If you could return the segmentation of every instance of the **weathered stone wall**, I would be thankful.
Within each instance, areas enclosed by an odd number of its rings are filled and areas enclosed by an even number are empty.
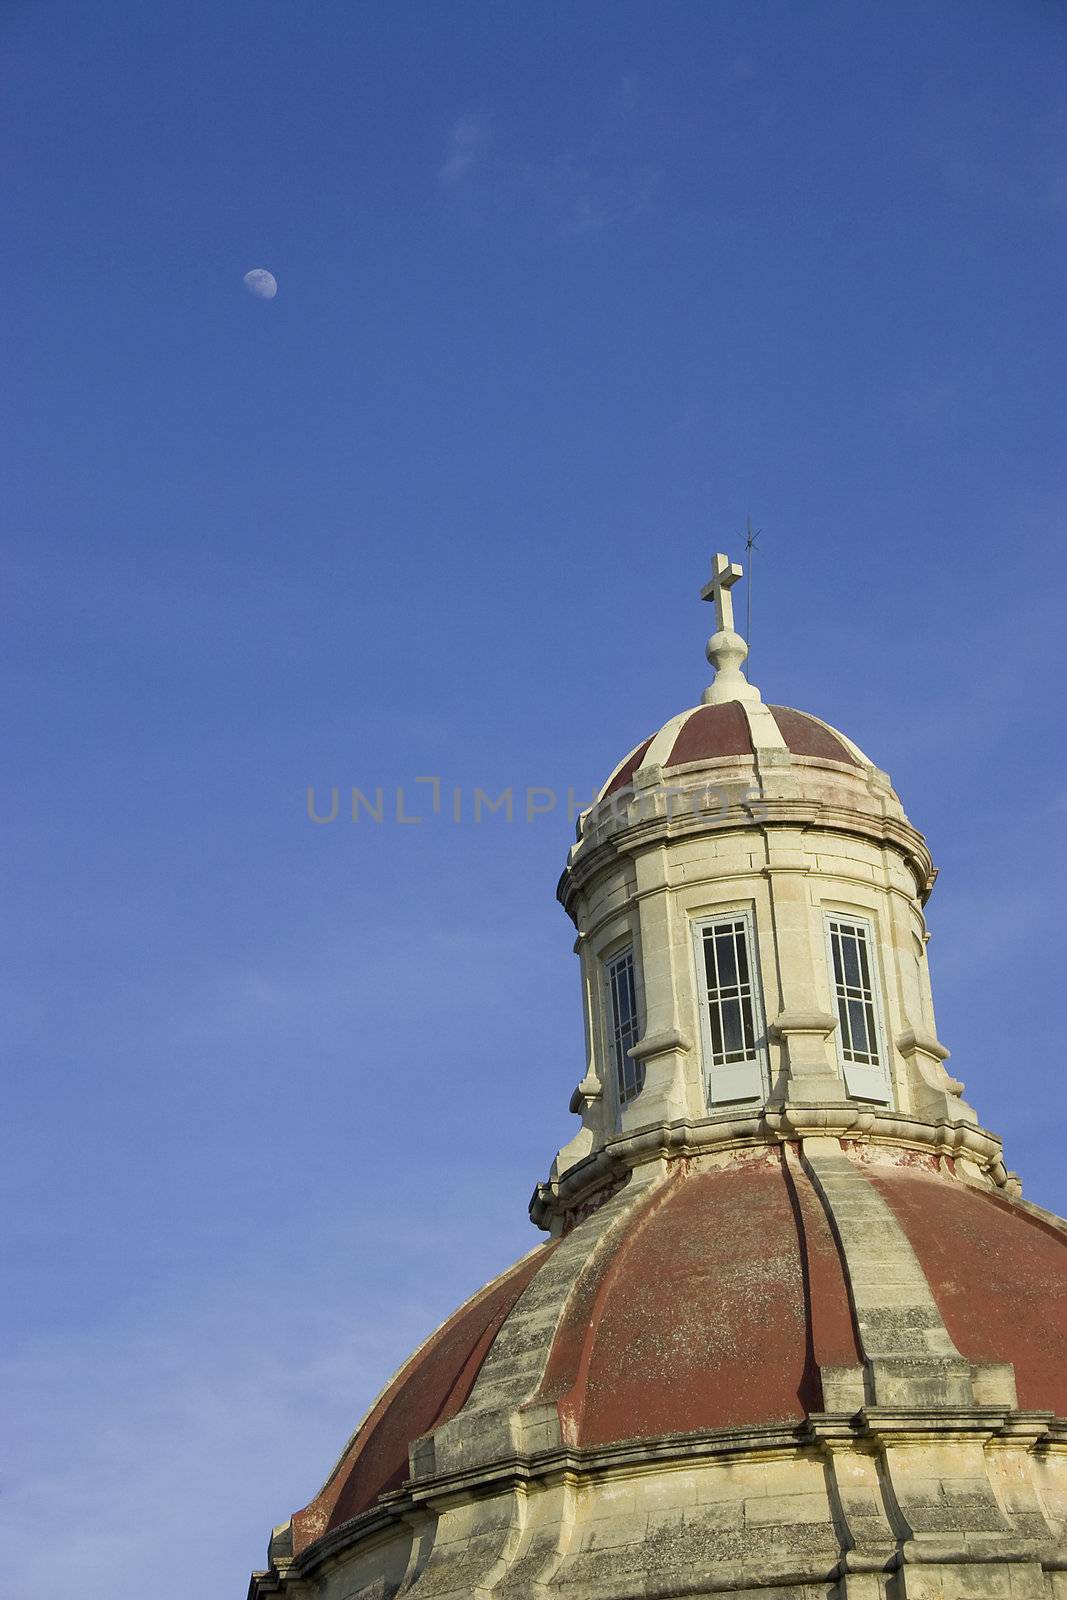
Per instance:
[[[464,1492],[440,1490],[396,1503],[391,1536],[376,1528],[362,1544],[357,1523],[344,1541],[323,1541],[293,1566],[253,1583],[253,1594],[298,1600],[462,1600],[480,1594],[528,1600],[560,1593],[576,1600],[646,1600],[650,1597],[757,1593],[764,1600],[809,1596],[900,1595],[965,1600],[1059,1599],[1067,1566],[1062,1513],[1067,1486],[1067,1433],[1054,1442],[1034,1421],[1022,1438],[1000,1417],[956,1416],[940,1428],[870,1413],[861,1424],[821,1418],[809,1443],[753,1437],[704,1442],[672,1459],[584,1462],[574,1456]]]

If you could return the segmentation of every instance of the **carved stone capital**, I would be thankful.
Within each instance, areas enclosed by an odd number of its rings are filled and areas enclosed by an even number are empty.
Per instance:
[[[783,1010],[771,1025],[770,1032],[784,1041],[794,1035],[813,1035],[824,1038],[829,1037],[837,1027],[837,1020],[832,1014],[815,1010],[810,1011],[798,1010]]]
[[[951,1052],[933,1035],[910,1026],[899,1034],[895,1046],[911,1068],[913,1091],[916,1107],[924,1116],[961,1116],[977,1122],[977,1116],[961,1100],[966,1085],[949,1073],[943,1065]]]
[[[645,1034],[627,1053],[633,1060],[646,1061],[659,1056],[673,1053],[688,1054],[693,1050],[693,1040],[681,1030],[674,1028],[667,1028],[657,1032]]]
[[[781,1041],[787,1077],[787,1095],[789,1100],[807,1103],[845,1099],[846,1091],[828,1047],[828,1041],[837,1027],[837,1019],[829,1013],[816,1010],[787,1009],[782,1011],[771,1026],[770,1034]]]
[[[572,1114],[581,1114],[595,1102],[602,1097],[602,1086],[599,1080],[591,1073],[587,1072],[580,1083],[573,1090],[569,1104],[569,1109]]]

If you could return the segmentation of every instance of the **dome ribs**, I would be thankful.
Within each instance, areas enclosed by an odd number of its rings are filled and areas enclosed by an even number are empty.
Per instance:
[[[598,797],[604,800],[631,787],[640,769],[660,763],[664,771],[683,766],[726,759],[754,757],[766,743],[780,749],[778,737],[792,755],[861,769],[864,764],[856,747],[829,725],[809,713],[782,706],[744,705],[738,701],[702,705],[669,720],[658,733],[640,743],[614,771]]]
[[[809,1411],[837,1409],[838,1393],[844,1384],[863,1397],[863,1357],[855,1327],[844,1264],[822,1205],[803,1169],[795,1146],[784,1144],[781,1150],[786,1185],[790,1193],[801,1244],[808,1323],[808,1352],[813,1374],[803,1399]]]
[[[565,1304],[556,1333],[538,1397],[557,1403],[563,1441],[577,1445],[582,1439],[582,1420],[588,1390],[589,1372],[601,1317],[614,1284],[618,1262],[655,1209],[668,1200],[682,1175],[681,1166],[675,1163],[662,1182],[644,1197],[644,1204],[636,1214],[630,1213],[625,1229],[615,1229],[595,1247]]]
[[[803,1419],[812,1388],[802,1251],[779,1151],[767,1149],[735,1156],[727,1166],[703,1172],[680,1169],[638,1217],[565,1314],[546,1375],[544,1396],[556,1398],[573,1442],[589,1446],[740,1425]]]
[[[972,1363],[1013,1363],[1019,1407],[1067,1414],[1067,1233],[1043,1226],[1040,1221],[1001,1198],[916,1168],[870,1165],[868,1175],[906,1233],[927,1278],[947,1328],[958,1348]]]
[[[653,740],[649,737],[638,746],[625,760],[617,770],[604,790],[601,798],[605,798],[628,787],[632,782],[634,775],[644,758]]]
[[[407,1479],[409,1444],[455,1414],[467,1400],[498,1330],[527,1286],[555,1248],[548,1244],[526,1258],[455,1313],[413,1356],[379,1398],[354,1437],[325,1488],[307,1508],[293,1516],[294,1548],[303,1548],[313,1540],[372,1506],[380,1495],[398,1487]]]
[[[559,1421],[555,1401],[545,1401],[541,1393],[561,1322],[577,1287],[585,1277],[590,1261],[609,1256],[616,1240],[625,1233],[631,1215],[646,1202],[647,1184],[635,1180],[620,1189],[557,1242],[544,1268],[529,1284],[504,1322],[461,1413],[434,1430],[432,1454],[434,1472],[468,1471],[508,1456],[522,1439],[525,1448],[547,1448],[559,1443]]]
[[[841,1253],[867,1372],[868,1400],[880,1406],[923,1408],[965,1407],[974,1403],[971,1364],[955,1346],[918,1257],[893,1212],[859,1160],[854,1160],[838,1139],[823,1136],[803,1140],[802,1161],[820,1197]]]

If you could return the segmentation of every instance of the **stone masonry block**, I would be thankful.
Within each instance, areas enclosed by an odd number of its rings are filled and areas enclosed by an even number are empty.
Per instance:
[[[829,1522],[830,1516],[828,1502],[824,1493],[785,1493],[745,1499],[744,1508],[746,1525],[773,1525],[782,1526],[804,1523]]]

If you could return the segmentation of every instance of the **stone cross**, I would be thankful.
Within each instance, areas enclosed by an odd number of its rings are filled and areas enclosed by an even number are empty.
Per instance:
[[[706,601],[714,601],[716,608],[718,631],[734,631],[734,621],[732,597],[729,590],[744,575],[741,564],[731,562],[725,554],[716,552],[712,564],[712,579],[701,589],[701,598]]]

